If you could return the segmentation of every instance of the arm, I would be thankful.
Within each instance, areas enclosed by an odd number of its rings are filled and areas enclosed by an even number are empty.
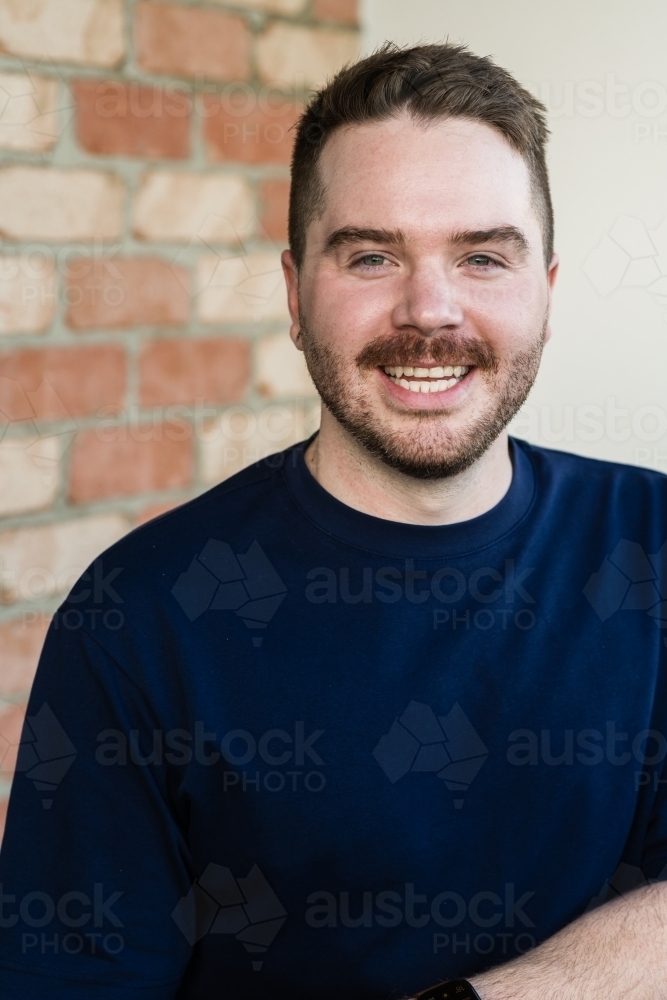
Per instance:
[[[175,905],[189,890],[188,852],[175,812],[176,778],[163,767],[140,765],[127,750],[127,735],[134,731],[149,735],[165,728],[133,678],[82,628],[67,629],[66,620],[58,611],[49,630],[30,698],[23,741],[28,753],[13,782],[0,861],[0,992],[2,1000],[48,997],[52,1000],[131,1000],[173,1000],[192,949],[171,915]]]
[[[470,979],[482,1000],[667,1000],[667,883],[658,883],[637,890],[583,915],[532,951],[511,962]]]

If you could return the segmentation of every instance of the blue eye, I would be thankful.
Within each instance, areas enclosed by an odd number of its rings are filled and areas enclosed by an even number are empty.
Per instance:
[[[361,264],[371,268],[376,268],[386,261],[387,258],[383,255],[378,253],[371,253],[363,256],[355,261],[355,265]]]
[[[470,255],[466,260],[468,262],[473,262],[472,266],[486,268],[490,265],[497,267],[503,266],[499,262],[487,255],[482,253]]]

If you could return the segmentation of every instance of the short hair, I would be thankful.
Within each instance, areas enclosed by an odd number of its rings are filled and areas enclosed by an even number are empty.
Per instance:
[[[489,58],[475,55],[464,46],[447,43],[422,45],[406,48],[387,42],[369,56],[343,68],[310,100],[297,123],[292,157],[288,225],[289,244],[298,270],[303,262],[308,224],[324,212],[324,188],[319,169],[320,156],[327,141],[336,130],[344,126],[387,120],[406,110],[416,122],[427,124],[438,119],[459,118],[482,122],[497,130],[523,158],[528,167],[536,213],[541,224],[545,262],[548,268],[553,252],[554,223],[545,153],[548,134],[545,106],[508,73]]]

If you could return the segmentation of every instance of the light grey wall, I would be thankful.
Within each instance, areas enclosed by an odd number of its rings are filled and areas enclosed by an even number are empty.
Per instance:
[[[554,338],[547,346],[539,378],[514,432],[541,444],[602,458],[667,470],[667,1],[661,0],[493,0],[364,0],[365,52],[388,38],[402,44],[446,39],[465,42],[476,54],[490,55],[548,104],[551,132],[549,161],[556,220],[556,250],[562,260],[553,313]]]

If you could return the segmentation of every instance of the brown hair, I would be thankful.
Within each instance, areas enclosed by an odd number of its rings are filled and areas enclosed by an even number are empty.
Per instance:
[[[405,109],[418,122],[428,123],[438,118],[457,117],[483,122],[499,131],[523,157],[529,167],[536,210],[542,226],[544,255],[547,268],[553,254],[553,214],[544,149],[549,132],[546,123],[546,108],[509,74],[490,59],[473,54],[464,45],[434,44],[402,48],[388,41],[372,55],[342,69],[311,99],[297,124],[292,159],[289,210],[289,244],[298,269],[304,258],[307,226],[324,210],[324,189],[318,170],[319,159],[325,144],[334,131],[342,126],[390,119]]]

